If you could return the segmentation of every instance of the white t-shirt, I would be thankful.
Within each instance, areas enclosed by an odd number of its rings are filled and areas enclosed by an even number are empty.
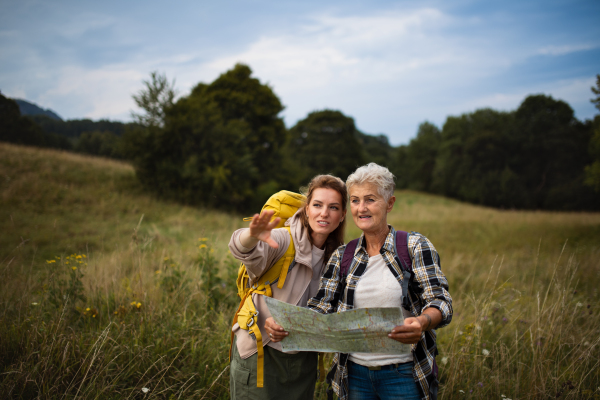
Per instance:
[[[361,276],[354,293],[354,308],[395,307],[401,308],[402,288],[400,284],[389,269],[384,260],[381,254],[370,257],[364,274]],[[369,367],[386,365],[396,363],[403,363],[413,361],[413,355],[410,353],[394,354],[360,353],[350,353],[349,359],[358,364]],[[409,311],[402,309],[405,318],[412,317]]]

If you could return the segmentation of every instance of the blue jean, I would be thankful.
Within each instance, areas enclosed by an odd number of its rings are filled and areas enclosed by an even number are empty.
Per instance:
[[[413,376],[413,362],[398,364],[396,368],[393,366],[383,366],[381,370],[369,370],[369,368],[348,360],[349,386],[349,400],[384,400],[391,399],[414,400],[420,400],[420,394],[415,380]]]

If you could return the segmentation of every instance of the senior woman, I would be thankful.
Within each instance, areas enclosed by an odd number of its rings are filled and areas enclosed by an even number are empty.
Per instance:
[[[295,248],[294,267],[289,271],[282,289],[274,282],[270,285],[274,299],[306,308],[308,299],[316,295],[325,263],[336,249],[343,243],[347,200],[346,186],[342,180],[330,175],[319,175],[312,179],[307,189],[306,202],[286,223],[288,228],[272,229],[277,225],[278,219],[271,221],[273,211],[266,211],[253,217],[248,228],[235,231],[228,246],[233,256],[245,264],[250,279],[254,283],[284,256],[291,240]],[[258,324],[263,339],[264,369],[264,387],[257,387],[258,378],[257,363],[258,352],[256,340],[236,323],[233,328],[235,335],[231,356],[230,393],[232,399],[313,399],[317,373],[318,353],[310,352],[283,353],[275,323],[270,314],[262,295],[253,294],[252,299],[258,312]]]
[[[407,237],[408,252],[412,261],[412,270],[408,294],[408,305],[403,311],[405,319],[403,324],[392,329],[388,336],[394,340],[411,345],[411,351],[404,354],[370,354],[364,353],[336,354],[328,378],[340,399],[433,399],[437,398],[436,335],[434,330],[450,323],[452,316],[452,300],[448,290],[448,281],[440,269],[439,256],[431,242],[425,236],[411,231]],[[358,242],[346,277],[341,278],[340,267],[346,246],[341,246],[334,252],[327,265],[317,295],[309,300],[308,306],[317,312],[332,313],[356,308],[379,307],[402,307],[403,273],[396,256],[394,242],[396,235],[395,229],[387,223],[387,215],[394,207],[394,176],[387,168],[371,163],[358,169],[346,179],[353,221],[363,232]]]

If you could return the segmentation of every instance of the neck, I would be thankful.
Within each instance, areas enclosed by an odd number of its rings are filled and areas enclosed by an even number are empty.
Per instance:
[[[321,250],[324,246],[328,235],[322,236],[324,235],[319,235],[312,232],[311,235],[311,240],[313,245]]]
[[[364,234],[366,242],[366,248],[369,255],[370,256],[379,254],[379,251],[385,242],[386,237],[389,233],[390,229],[386,223],[385,225],[378,229],[377,230],[368,232],[364,231]]]

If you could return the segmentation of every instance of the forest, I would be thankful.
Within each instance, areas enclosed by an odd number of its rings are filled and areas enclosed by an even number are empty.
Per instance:
[[[82,120],[60,121],[44,116],[21,116],[16,102],[0,95],[0,141],[43,147],[48,147],[125,160],[132,164],[143,187],[160,198],[178,201],[184,204],[241,212],[255,211],[277,189],[297,190],[317,173],[331,173],[345,179],[355,168],[368,162],[375,162],[386,166],[397,176],[397,187],[438,194],[472,203],[506,209],[600,210],[600,113],[592,120],[579,121],[568,103],[542,94],[528,95],[516,110],[506,112],[486,108],[456,116],[448,116],[441,128],[424,121],[408,145],[392,146],[385,135],[369,135],[357,129],[353,118],[338,110],[315,110],[288,129],[280,115],[284,107],[272,88],[253,77],[249,65],[238,64],[210,83],[198,83],[189,94],[175,99],[174,88],[165,75],[153,72],[133,99],[144,112],[135,115],[135,123]],[[591,87],[592,100],[600,112],[600,74],[595,87]]]

